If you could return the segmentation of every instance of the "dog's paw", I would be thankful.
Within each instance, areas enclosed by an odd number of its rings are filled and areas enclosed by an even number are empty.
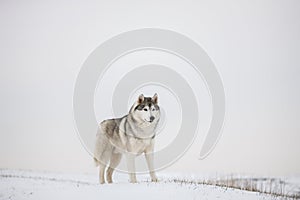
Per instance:
[[[151,182],[158,182],[159,181],[157,177],[153,177],[155,178],[151,178]]]
[[[131,180],[130,183],[135,184],[138,182],[135,180]]]

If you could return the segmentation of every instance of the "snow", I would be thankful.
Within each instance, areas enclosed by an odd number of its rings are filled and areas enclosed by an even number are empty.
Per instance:
[[[160,181],[156,183],[149,182],[148,176],[144,175],[138,175],[139,183],[135,184],[128,183],[128,175],[117,173],[114,179],[116,183],[102,185],[98,184],[98,176],[95,174],[68,174],[32,171],[2,169],[0,172],[0,199],[22,199],[26,200],[59,199],[70,199],[74,200],[79,199],[129,199],[149,200],[156,199],[203,199],[207,199],[211,200],[216,199],[228,200],[243,199],[247,200],[256,199],[274,199],[274,196],[252,192],[240,190],[200,184],[174,182],[170,175],[162,175],[158,174]]]

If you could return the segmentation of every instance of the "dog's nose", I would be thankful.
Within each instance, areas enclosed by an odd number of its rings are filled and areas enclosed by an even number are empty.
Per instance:
[[[150,122],[154,121],[155,117],[153,116],[150,117]]]

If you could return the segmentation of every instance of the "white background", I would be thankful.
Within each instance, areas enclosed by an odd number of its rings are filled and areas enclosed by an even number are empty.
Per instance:
[[[198,43],[204,48],[215,64],[223,80],[226,96],[226,122],[221,139],[212,154],[204,160],[198,160],[201,141],[197,140],[185,156],[167,170],[188,173],[196,172],[201,173],[250,173],[268,175],[291,175],[300,173],[300,122],[300,101],[299,86],[300,60],[299,56],[300,48],[300,1],[279,1],[125,1],[27,1],[4,0],[0,2],[0,138],[0,168],[37,169],[55,171],[95,172],[91,158],[80,143],[73,123],[72,99],[74,84],[81,65],[92,51],[100,44],[113,36],[126,31],[148,27],[170,29],[186,35]]]

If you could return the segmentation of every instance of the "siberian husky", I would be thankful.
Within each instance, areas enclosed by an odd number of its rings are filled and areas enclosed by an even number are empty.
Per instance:
[[[119,164],[123,154],[125,155],[129,175],[131,183],[136,183],[135,166],[135,157],[140,154],[144,153],[147,163],[152,181],[156,182],[157,178],[154,170],[153,155],[155,133],[160,117],[160,109],[158,105],[158,95],[156,94],[152,97],[145,97],[142,93],[136,102],[132,105],[128,114],[120,118],[104,120],[100,123],[96,137],[96,141],[94,155],[94,160],[97,166],[99,166],[99,180],[100,184],[105,183],[104,174],[107,166],[106,175],[106,180],[108,183],[112,183],[112,175],[114,170]]]

